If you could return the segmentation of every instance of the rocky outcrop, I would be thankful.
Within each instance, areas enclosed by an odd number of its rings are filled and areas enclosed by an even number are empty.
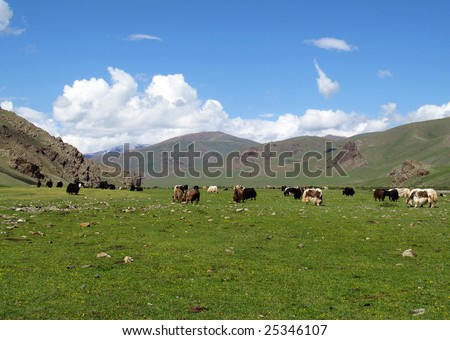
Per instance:
[[[427,176],[430,172],[421,162],[414,160],[405,160],[400,167],[392,170],[388,174],[388,176],[393,177],[393,184],[398,187],[408,180],[415,177]]]
[[[367,159],[360,153],[355,142],[351,141],[348,141],[344,144],[343,144],[340,150],[341,156],[338,161],[341,166],[351,169],[362,167],[367,165],[368,163]]]
[[[40,166],[36,164],[31,162],[22,156],[18,156],[20,157],[15,157],[9,161],[9,163],[12,169],[19,171],[21,173],[33,178],[40,180],[45,178],[45,175],[41,173],[41,171]]]

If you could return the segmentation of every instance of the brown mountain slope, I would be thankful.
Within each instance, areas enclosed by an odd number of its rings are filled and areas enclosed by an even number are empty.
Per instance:
[[[100,165],[94,163],[88,160],[74,147],[66,143],[59,137],[54,137],[42,129],[37,127],[28,121],[9,111],[4,110],[0,110],[0,173],[3,173],[3,178],[8,176],[17,180],[31,184],[37,182],[37,180],[45,181],[50,179],[54,181],[59,180],[70,182],[77,179],[83,182],[88,186],[95,186],[100,180],[101,170]]]

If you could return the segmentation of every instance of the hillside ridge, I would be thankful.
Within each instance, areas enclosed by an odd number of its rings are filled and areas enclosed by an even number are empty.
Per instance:
[[[47,132],[11,111],[0,110],[0,172],[13,179],[30,184],[38,181],[59,180],[67,182],[78,180],[82,182],[87,186],[95,186],[101,179],[101,169],[100,165],[86,159],[82,153],[73,146],[63,141],[61,137],[52,136]]]

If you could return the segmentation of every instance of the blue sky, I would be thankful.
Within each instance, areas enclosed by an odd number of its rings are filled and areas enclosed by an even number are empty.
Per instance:
[[[0,104],[76,146],[83,152],[96,151],[126,142],[155,143],[174,136],[197,131],[218,130],[263,142],[305,135],[350,135],[387,129],[404,123],[450,116],[450,2],[446,0],[408,1],[345,1],[287,0],[273,1],[153,0],[41,1],[0,0]]]

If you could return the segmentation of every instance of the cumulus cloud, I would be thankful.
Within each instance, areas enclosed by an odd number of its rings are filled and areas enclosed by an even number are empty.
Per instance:
[[[450,115],[450,103],[441,106],[427,105],[421,107],[407,116],[401,116],[395,103],[382,104],[379,117],[369,118],[360,113],[334,110],[309,109],[299,114],[287,113],[279,115],[261,115],[256,118],[231,117],[225,110],[222,104],[216,99],[200,99],[196,89],[186,82],[183,74],[155,75],[143,90],[139,90],[136,79],[123,70],[109,67],[108,71],[111,79],[94,78],[77,80],[63,88],[61,95],[53,102],[53,116],[25,107],[14,107],[12,101],[3,101],[0,105],[5,109],[13,111],[54,135],[75,146],[85,153],[107,149],[125,142],[151,144],[188,133],[219,130],[233,135],[261,142],[277,141],[298,136],[310,135],[323,136],[330,134],[349,137],[357,134],[385,130],[402,119],[405,123],[409,121],[441,118]]]
[[[317,83],[319,91],[324,97],[325,99],[329,99],[329,98],[340,90],[340,86],[338,82],[334,81],[327,77],[327,76],[320,67],[316,60],[314,60],[315,67],[318,73],[319,77],[318,79],[317,77]]]
[[[304,40],[303,42],[307,44],[312,45],[319,48],[329,50],[335,50],[348,52],[357,50],[356,46],[349,45],[345,40],[338,39],[331,37],[323,37],[325,38],[316,39]]]
[[[10,26],[10,22],[13,16],[13,12],[6,1],[2,0],[0,0],[0,34],[9,35],[18,35],[22,34],[25,30],[26,29],[22,29],[14,28]]]
[[[421,106],[420,108],[415,111],[409,113],[408,117],[412,122],[421,121],[450,117],[450,102],[447,103],[440,106],[430,104]]]
[[[132,34],[126,37],[125,40],[131,41],[150,40],[162,41],[163,40],[159,37],[153,35],[138,33],[140,34]]]
[[[384,115],[392,115],[397,114],[397,104],[392,102],[389,103],[381,105],[381,107],[383,111]]]
[[[155,75],[145,91],[140,92],[136,81],[132,76],[120,69],[109,67],[108,71],[111,77],[111,84],[105,80],[94,78],[74,81],[73,85],[66,85],[61,96],[56,99],[53,105],[53,118],[57,121],[63,123],[60,133],[75,142],[78,138],[82,142],[85,148],[90,150],[96,145],[109,146],[122,143],[125,137],[128,141],[136,139],[143,143],[153,143],[158,142],[165,138],[206,129],[219,130],[223,127],[223,123],[228,117],[219,101],[209,99],[203,102],[198,99],[197,91],[189,85],[181,74],[165,75]]]
[[[381,105],[381,108],[383,116],[387,118],[391,125],[394,125],[405,124],[411,121],[410,120],[406,115],[402,115],[399,111],[396,103],[391,102],[386,104]]]
[[[0,102],[0,107],[5,110],[12,111],[14,110],[13,102],[8,100],[7,100]]]
[[[379,70],[378,73],[378,77],[381,79],[388,78],[392,78],[393,76],[393,74],[388,70]]]
[[[200,100],[196,89],[189,85],[182,74],[156,75],[142,92],[138,90],[136,79],[124,71],[110,66],[108,70],[112,81],[95,78],[74,81],[72,85],[66,85],[61,95],[55,100],[53,108],[53,119],[61,124],[60,133],[64,140],[78,146],[84,153],[108,148],[120,144],[125,141],[150,144],[183,134],[208,130],[212,131],[217,130],[262,142],[284,139],[307,134],[314,135],[323,135],[332,131],[336,134],[349,136],[353,134],[362,132],[374,124],[363,124],[366,120],[358,121],[358,116],[353,113],[348,114],[340,110],[307,110],[302,116],[288,113],[277,116],[270,114],[262,115],[254,119],[249,119],[238,117],[230,117],[220,102],[214,99]]]
[[[343,125],[348,121],[352,119],[352,115],[347,114],[340,110],[332,111],[334,110],[326,110],[308,109],[305,113],[300,119],[301,124],[303,129],[312,131],[317,130],[321,130],[325,129],[336,128]]]

